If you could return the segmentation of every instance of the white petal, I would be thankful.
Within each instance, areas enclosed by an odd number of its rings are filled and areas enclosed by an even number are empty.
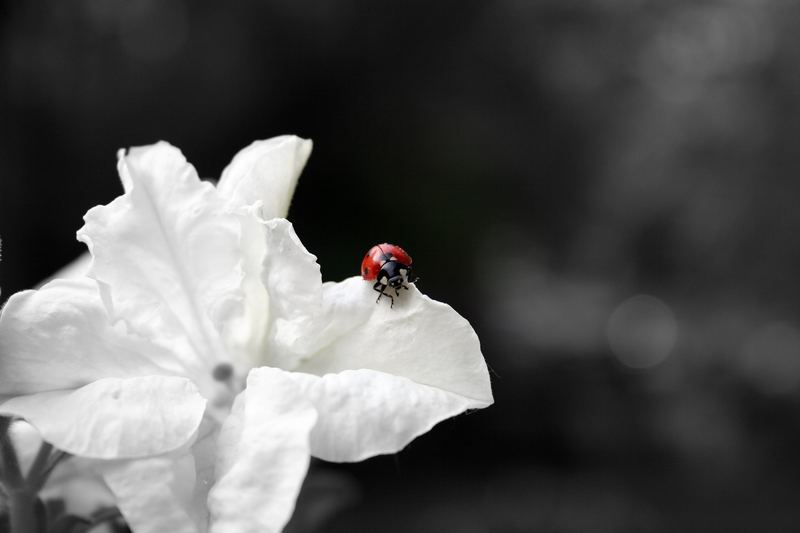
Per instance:
[[[194,514],[200,510],[194,507],[193,500],[196,484],[194,457],[189,451],[178,454],[116,462],[99,466],[98,469],[116,498],[117,504],[129,527],[136,533],[205,533],[207,529],[205,522]]]
[[[74,388],[104,377],[125,377],[182,372],[170,353],[144,339],[127,334],[122,324],[112,328],[106,309],[101,300],[96,282],[87,278],[56,280],[35,291],[24,291],[11,296],[0,317],[0,394],[5,395]]]
[[[266,221],[266,251],[263,268],[262,281],[269,297],[269,328],[263,358],[253,366],[267,365],[287,369],[293,368],[301,358],[308,355],[316,346],[316,329],[322,308],[322,286],[320,268],[315,257],[306,250],[295,233],[291,224],[283,218]]]
[[[242,212],[243,242],[246,260],[243,264],[246,275],[243,281],[245,296],[244,314],[229,319],[223,332],[226,343],[245,368],[268,366],[291,369],[317,346],[315,331],[322,308],[322,285],[320,269],[315,257],[306,250],[295,233],[291,223],[284,219],[272,219],[265,221]]]
[[[297,367],[297,371],[320,375],[351,369],[369,369],[405,377],[417,383],[433,387],[462,396],[467,400],[469,409],[485,407],[493,402],[487,367],[481,352],[478,338],[468,322],[449,306],[424,296],[413,286],[396,298],[392,309],[385,298],[376,304],[376,293],[372,288],[372,283],[354,276],[340,283],[325,283],[324,288],[324,309],[328,317],[318,325],[320,332],[317,353]]]
[[[340,283],[325,283],[324,288],[325,319],[319,320],[315,334],[317,352],[297,367],[293,379],[302,385],[320,413],[320,420],[312,438],[314,456],[336,461],[357,461],[373,455],[396,451],[440,421],[468,409],[486,407],[493,402],[487,366],[481,353],[478,339],[468,322],[448,306],[424,296],[413,286],[395,299],[394,308],[386,300],[376,303],[372,283],[355,276]]]
[[[242,209],[239,213],[241,223],[242,277],[241,286],[243,297],[241,312],[231,314],[225,322],[221,332],[224,342],[230,353],[232,361],[243,376],[254,366],[258,365],[259,358],[264,353],[268,335],[269,297],[262,281],[262,274],[266,252],[266,228],[262,220],[249,209]]]
[[[188,448],[183,448],[163,456],[125,461],[95,462],[94,469],[101,474],[116,497],[117,504],[129,525],[135,533],[148,532],[190,532],[205,533],[208,529],[207,495],[214,481],[214,466],[216,442],[220,426],[207,416],[199,427],[197,440]]]
[[[73,471],[71,476],[54,479],[55,475],[48,480],[44,488],[39,492],[39,496],[43,501],[54,500],[63,500],[65,507],[65,514],[87,517],[100,510],[116,506],[116,500],[102,479],[96,475],[92,475],[90,470]],[[74,458],[63,463],[65,468],[70,462],[74,462]],[[57,470],[61,470],[62,466],[58,465]],[[103,530],[98,529],[98,533]]]
[[[15,420],[11,424],[8,430],[8,435],[16,450],[20,467],[23,474],[27,474],[30,467],[42,442],[42,440],[37,430],[31,425],[23,420]]]
[[[418,436],[430,430],[436,423],[460,413],[475,405],[468,398],[433,387],[419,384],[406,378],[369,370],[351,370],[322,377],[301,373],[285,373],[287,377],[301,388],[305,397],[313,403],[319,416],[311,437],[312,455],[328,461],[359,461],[376,455],[397,452]]]
[[[162,142],[152,146],[131,149],[119,162],[119,170],[128,191],[108,205],[94,208],[85,215],[85,225],[78,233],[79,239],[87,243],[94,257],[91,275],[109,287],[113,315],[127,320],[136,331],[165,345],[182,355],[187,365],[192,363],[207,368],[227,358],[219,332],[227,318],[241,312],[242,253],[239,249],[241,226],[238,216],[225,210],[215,188],[199,180],[194,169],[176,148]]]
[[[285,218],[300,174],[304,167],[312,149],[312,142],[295,136],[287,135],[264,140],[256,141],[238,153],[223,172],[217,188],[233,207],[248,206],[261,201],[261,215],[263,219],[278,218]]]
[[[15,397],[0,405],[0,413],[15,415],[24,418],[39,430],[42,438],[62,450],[83,457],[106,459],[138,457],[162,453],[177,449],[193,439],[204,413],[206,403],[190,380],[177,377],[149,376],[122,379],[112,378],[101,379],[73,391],[54,391]]]
[[[216,482],[209,495],[208,501],[212,524],[211,533],[265,533],[281,531],[291,515],[309,463],[309,434],[316,419],[316,414],[312,406],[300,396],[298,388],[280,370],[263,368],[253,370],[248,377],[247,389],[237,397],[231,414],[225,422],[219,438]]]

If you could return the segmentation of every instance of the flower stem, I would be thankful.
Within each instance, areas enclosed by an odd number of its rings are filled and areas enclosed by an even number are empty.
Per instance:
[[[8,431],[12,420],[8,418],[0,418],[0,466],[2,466],[2,482],[4,491],[6,495],[10,521],[11,533],[38,533],[44,530],[44,514],[42,504],[38,499],[36,489],[31,488],[27,483],[22,473],[17,455]]]
[[[25,481],[20,469],[19,462],[17,456],[6,427],[6,431],[0,435],[0,463],[2,466],[3,479],[4,483],[10,491],[17,489],[24,488]]]
[[[39,520],[36,513],[36,508],[38,500],[35,493],[26,488],[20,489],[10,489],[8,492],[8,505],[10,516],[11,533],[38,533],[43,530],[39,525]]]
[[[47,457],[47,462],[38,469],[37,470],[31,469],[28,476],[28,483],[31,488],[36,491],[41,490],[52,472],[61,461],[70,457],[70,454],[61,450],[56,450]]]
[[[6,417],[0,416],[0,438],[4,438],[10,426],[12,420],[10,417]]]
[[[11,418],[7,417],[0,417],[0,443],[5,441],[11,422]],[[2,454],[0,454],[0,489],[5,489],[6,482],[5,481],[6,474],[5,473],[5,462],[2,457]]]
[[[27,478],[28,482],[33,482],[35,477],[37,477],[42,470],[46,467],[50,459],[50,455],[53,449],[52,445],[46,442],[42,442],[35,458],[29,470]]]

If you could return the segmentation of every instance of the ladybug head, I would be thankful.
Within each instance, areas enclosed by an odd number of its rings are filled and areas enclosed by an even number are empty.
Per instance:
[[[388,282],[391,287],[396,289],[400,288],[404,285],[405,281],[405,279],[402,275],[399,275],[389,278]]]
[[[394,288],[399,288],[405,286],[406,284],[415,282],[417,278],[412,272],[412,268],[410,266],[398,263],[398,267],[394,276],[389,279],[389,284]]]

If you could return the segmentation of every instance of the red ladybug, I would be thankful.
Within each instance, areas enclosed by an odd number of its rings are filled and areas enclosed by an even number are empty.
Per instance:
[[[408,289],[408,284],[416,282],[419,278],[412,273],[412,259],[408,253],[398,246],[392,244],[384,243],[373,246],[365,255],[361,265],[361,273],[364,280],[371,281],[376,280],[373,289],[380,293],[375,303],[377,303],[383,295],[389,297],[391,301],[390,307],[393,307],[394,297],[385,291],[390,288],[395,289],[395,296],[399,296],[401,288]]]

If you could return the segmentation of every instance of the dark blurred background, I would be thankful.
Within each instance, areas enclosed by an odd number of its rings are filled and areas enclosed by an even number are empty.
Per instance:
[[[217,177],[235,152],[255,139],[291,132],[315,140],[314,152],[299,185],[290,216],[303,243],[318,257],[327,281],[356,275],[364,251],[378,241],[396,242],[411,251],[426,293],[449,303],[474,324],[493,372],[496,406],[443,423],[399,454],[349,466],[317,465],[292,527],[298,531],[511,532],[790,531],[800,527],[800,303],[799,264],[800,3],[780,1],[448,0],[377,3],[364,0],[218,3],[171,0],[34,1],[0,3],[0,229],[3,241],[2,297],[34,285],[83,251],[73,237],[87,208],[108,202],[121,192],[115,169],[116,149],[165,139],[181,148],[203,177]]]

